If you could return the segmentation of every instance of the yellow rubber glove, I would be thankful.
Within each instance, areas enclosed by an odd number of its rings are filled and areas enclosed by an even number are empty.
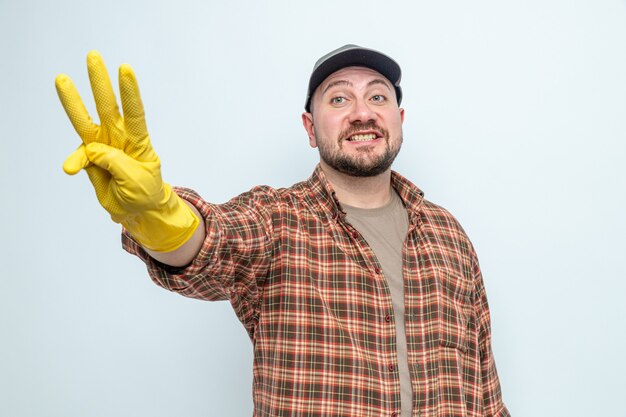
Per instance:
[[[85,169],[94,187],[100,204],[110,213],[112,220],[123,225],[142,246],[153,251],[168,252],[178,248],[191,237],[199,224],[199,220],[189,207],[172,190],[171,186],[162,181],[159,160],[150,142],[145,121],[144,110],[134,72],[129,65],[122,65],[119,69],[119,83],[122,106],[124,116],[120,114],[109,76],[101,56],[96,50],[87,55],[88,73],[101,125],[94,124],[85,107],[72,81],[67,75],[61,74],[56,77],[56,88],[63,107],[82,141],[78,149],[69,156],[62,167],[67,174],[73,175]]]

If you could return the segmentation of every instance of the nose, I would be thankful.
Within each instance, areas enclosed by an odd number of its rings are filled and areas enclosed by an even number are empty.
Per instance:
[[[349,117],[351,123],[359,122],[361,123],[365,123],[377,120],[377,115],[370,106],[366,99],[355,99],[353,103]]]

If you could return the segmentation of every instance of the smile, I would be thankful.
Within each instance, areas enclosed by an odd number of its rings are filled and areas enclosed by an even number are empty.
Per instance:
[[[377,135],[373,133],[369,133],[371,134],[360,134],[354,135],[348,138],[349,141],[356,142],[361,142],[375,140],[377,137]]]

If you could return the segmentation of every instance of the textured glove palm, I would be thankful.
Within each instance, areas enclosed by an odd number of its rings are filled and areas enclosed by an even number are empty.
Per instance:
[[[93,123],[71,79],[63,74],[57,76],[55,83],[60,100],[71,122],[82,140],[82,144],[66,160],[62,169],[71,176],[85,169],[94,187],[100,204],[110,213],[112,220],[123,225],[141,245],[151,250],[165,252],[175,250],[190,238],[200,222],[191,209],[172,190],[171,186],[161,180],[160,161],[151,144],[146,125],[143,106],[134,72],[129,65],[122,65],[119,69],[119,83],[123,114],[123,118],[120,113],[107,70],[99,53],[93,50],[87,57],[88,73],[101,125]]]

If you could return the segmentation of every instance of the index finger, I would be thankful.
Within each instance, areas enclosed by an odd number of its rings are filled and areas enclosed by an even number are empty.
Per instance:
[[[55,80],[55,85],[60,101],[74,128],[81,138],[84,143],[88,143],[95,140],[97,135],[98,126],[94,124],[86,109],[84,104],[77,90],[69,76],[60,73]]]

